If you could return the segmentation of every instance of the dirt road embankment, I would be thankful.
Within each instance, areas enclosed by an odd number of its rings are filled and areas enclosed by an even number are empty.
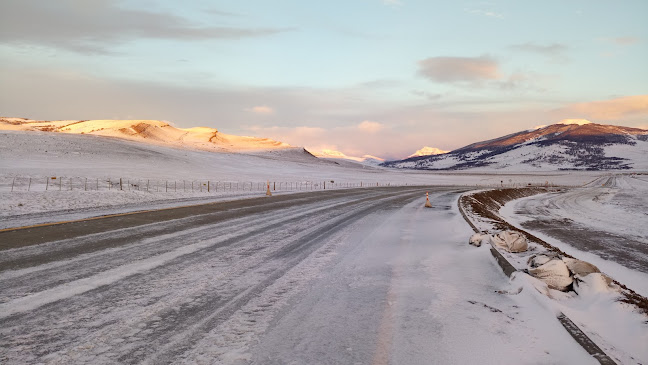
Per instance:
[[[538,194],[552,192],[560,192],[560,189],[535,188],[507,188],[503,189],[496,189],[464,194],[460,197],[459,202],[460,207],[463,212],[466,219],[476,231],[483,232],[509,230],[520,232],[524,234],[529,241],[541,245],[550,251],[555,252],[565,257],[575,258],[543,240],[528,232],[518,228],[505,221],[499,213],[499,210],[507,203],[514,200]],[[621,301],[636,306],[640,312],[648,315],[648,298],[641,296],[632,290],[616,280],[612,281],[621,288],[622,297]]]

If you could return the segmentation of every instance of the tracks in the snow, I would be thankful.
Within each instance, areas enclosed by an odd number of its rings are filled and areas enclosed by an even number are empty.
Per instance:
[[[0,286],[0,360],[36,363],[55,355],[57,359],[73,362],[109,363],[172,362],[188,351],[198,341],[230,318],[245,305],[264,291],[354,223],[375,212],[401,206],[423,196],[421,188],[385,189],[357,191],[336,191],[201,205],[32,228],[1,233]]]

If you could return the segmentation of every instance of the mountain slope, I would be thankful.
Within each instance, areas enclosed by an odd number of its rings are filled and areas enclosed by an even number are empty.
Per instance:
[[[451,151],[441,150],[442,149],[426,146],[418,150],[413,154],[409,156],[408,157],[408,158],[413,157],[425,156],[442,154],[450,152]]]
[[[321,149],[323,150],[315,151],[312,153],[319,158],[340,161],[352,161],[364,165],[377,166],[386,161],[380,157],[369,155],[365,155],[361,157],[349,156],[339,151],[327,149]]]
[[[0,130],[36,131],[78,134],[88,134],[112,137],[174,147],[226,152],[235,152],[286,149],[293,149],[295,148],[285,143],[263,138],[239,136],[224,134],[213,128],[201,127],[183,129],[174,127],[167,122],[154,120],[98,120],[76,121],[71,120],[55,121],[38,121],[20,118],[0,118]]]
[[[428,170],[499,169],[520,171],[577,170],[648,169],[648,130],[591,123],[584,121],[575,122],[569,121],[539,128],[515,133],[494,139],[471,144],[445,154],[430,156],[413,157],[398,161],[385,162],[383,166],[402,168],[424,169]]]

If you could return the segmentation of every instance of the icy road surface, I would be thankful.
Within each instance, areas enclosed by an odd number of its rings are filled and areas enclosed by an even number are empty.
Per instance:
[[[486,248],[466,245],[470,230],[457,211],[456,204],[460,190],[437,187],[430,191],[434,209],[423,209],[424,190],[417,188],[387,188],[306,193],[162,211],[0,233],[0,364],[110,364],[118,363],[293,364],[512,364],[531,363],[596,364],[595,360],[579,347],[558,323],[553,312],[529,290],[516,295],[496,293],[511,287]]]

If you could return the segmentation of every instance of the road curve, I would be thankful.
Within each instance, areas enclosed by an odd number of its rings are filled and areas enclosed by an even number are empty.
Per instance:
[[[513,299],[495,292],[509,281],[492,262],[488,250],[477,250],[464,243],[471,230],[456,211],[456,201],[462,188],[429,188],[434,209],[423,208],[425,188],[401,187],[318,192],[192,206],[0,232],[0,363],[5,364],[170,364],[283,364],[290,363],[355,364],[475,363],[487,358],[491,364],[510,361],[511,350],[526,346],[525,355],[542,362],[568,361],[582,363],[589,355],[564,344],[572,341],[559,327],[543,324],[537,308],[523,311]],[[479,351],[464,351],[463,341],[479,347]],[[534,337],[538,345],[528,345],[526,339]]]
[[[327,242],[331,236],[370,214],[393,204],[405,204],[422,195],[422,188],[397,189],[378,188],[358,191],[349,190],[287,195],[170,209],[0,232],[0,321],[3,355],[7,361],[18,357],[31,363],[47,359],[47,355],[73,352],[95,354],[98,342],[111,354],[101,359],[129,363],[138,363],[153,357],[162,362],[171,362],[203,334],[219,325],[244,305]],[[135,328],[125,322],[137,322]]]

